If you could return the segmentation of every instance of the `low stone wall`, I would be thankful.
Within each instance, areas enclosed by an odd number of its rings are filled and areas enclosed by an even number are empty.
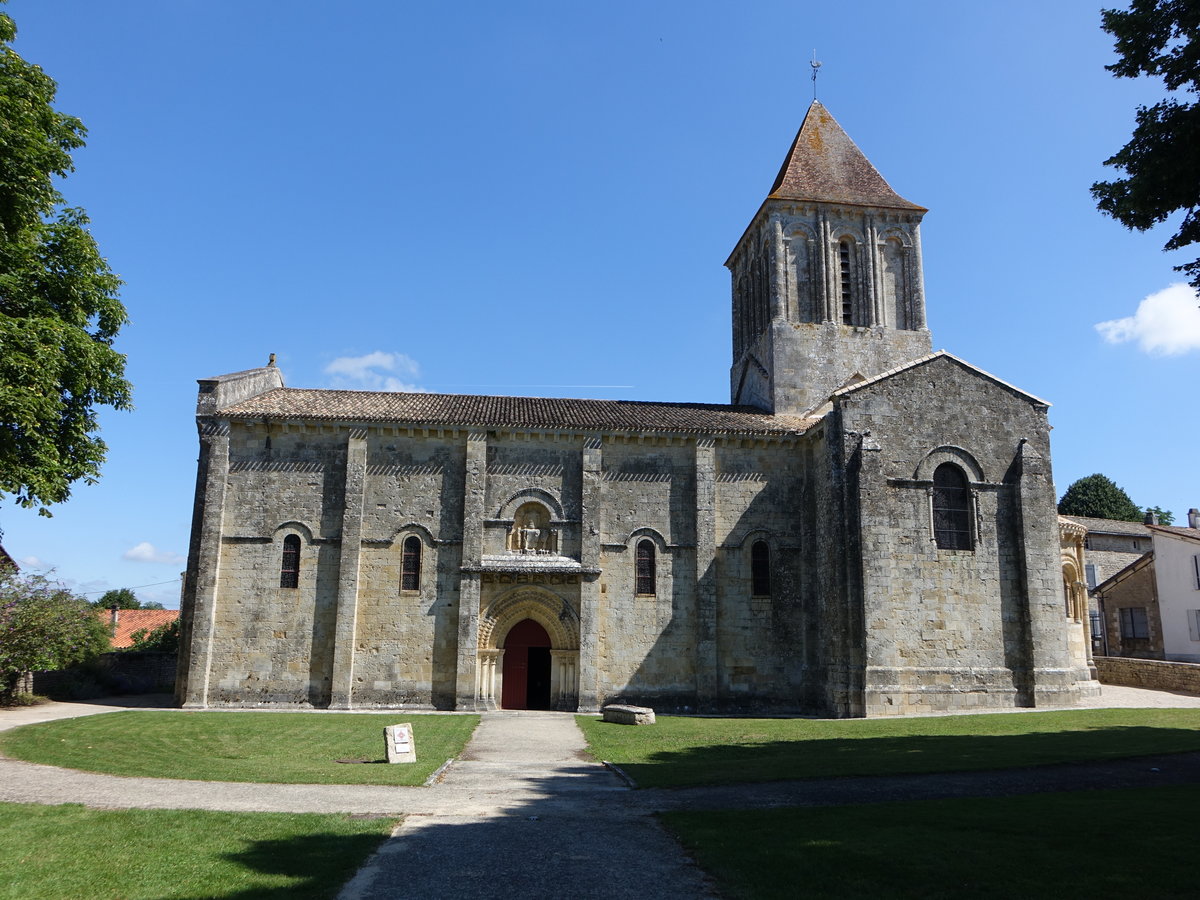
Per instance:
[[[1103,684],[1119,685],[1169,691],[1179,691],[1200,694],[1200,664],[1116,657],[1095,656],[1099,681]]]
[[[79,700],[111,695],[171,692],[175,682],[177,654],[152,651],[123,651],[105,653],[86,663],[64,670],[34,672],[29,675],[24,690],[59,700]]]

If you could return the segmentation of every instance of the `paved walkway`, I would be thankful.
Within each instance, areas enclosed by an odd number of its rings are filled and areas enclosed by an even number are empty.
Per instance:
[[[0,758],[0,801],[80,804],[110,808],[191,808],[242,811],[339,812],[405,815],[405,823],[344,889],[341,900],[380,900],[396,896],[491,897],[503,883],[505,895],[554,896],[556,884],[571,883],[573,897],[644,897],[650,883],[657,898],[712,896],[705,878],[650,814],[657,810],[823,805],[959,796],[993,796],[1042,791],[1200,783],[1200,753],[1035,769],[938,775],[830,779],[710,788],[629,791],[612,773],[586,756],[584,739],[569,713],[506,712],[486,714],[465,751],[433,788],[219,783],[100,775]],[[168,697],[95,704],[49,704],[22,710],[0,711],[0,730],[34,722],[108,712],[132,706],[164,707]],[[1086,704],[1095,707],[1200,707],[1200,697],[1104,685],[1102,696]]]
[[[612,773],[586,756],[582,735],[570,716],[560,713],[486,714],[462,757],[449,767],[443,782],[428,791],[440,808],[407,816],[401,828],[343,891],[340,900],[380,900],[397,897],[558,897],[567,883],[573,898],[700,898],[713,896],[704,875],[642,805],[626,802],[632,793]]]

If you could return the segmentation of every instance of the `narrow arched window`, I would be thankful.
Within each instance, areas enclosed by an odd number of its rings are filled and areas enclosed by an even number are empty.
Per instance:
[[[415,536],[408,536],[403,543],[401,591],[418,591],[420,587],[421,549],[421,540]]]
[[[284,538],[280,574],[280,588],[298,588],[301,543],[298,535],[288,535]]]
[[[840,292],[842,323],[847,325],[854,324],[853,296],[851,286],[852,282],[851,259],[851,248],[849,240],[841,240],[839,244],[839,256]]]
[[[751,550],[751,569],[752,595],[763,597],[771,595],[771,581],[770,548],[766,541],[759,540],[753,544]]]
[[[636,549],[635,593],[639,595],[655,595],[656,588],[655,544],[647,539],[639,542]]]
[[[940,549],[973,550],[970,516],[970,496],[967,478],[959,467],[951,463],[943,463],[934,471],[933,508],[933,528],[936,545]]]

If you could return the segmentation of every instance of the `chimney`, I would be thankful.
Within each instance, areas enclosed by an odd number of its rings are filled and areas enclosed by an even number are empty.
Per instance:
[[[1200,529],[1200,511],[1196,508],[1191,508],[1188,512],[1188,519],[1189,527],[1195,529]]]
[[[114,631],[117,628],[119,616],[119,608],[115,604],[110,610],[110,626]]]
[[[1149,525],[1159,525],[1159,517],[1156,511],[1147,509],[1145,515],[1144,520],[1144,524]]]

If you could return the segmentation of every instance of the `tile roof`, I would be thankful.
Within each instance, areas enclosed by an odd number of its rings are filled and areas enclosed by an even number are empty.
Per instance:
[[[111,639],[111,647],[116,648],[127,648],[133,645],[132,635],[135,631],[142,630],[151,631],[160,626],[173,622],[179,618],[180,614],[179,610],[129,609],[118,610],[118,623]],[[107,625],[111,623],[111,609],[96,610],[96,615]]]
[[[1098,584],[1090,592],[1097,594],[1102,594],[1119,582],[1124,580],[1145,566],[1154,564],[1155,555],[1152,549],[1136,559]]]
[[[316,419],[366,423],[381,422],[425,426],[459,426],[493,428],[576,429],[586,431],[633,431],[677,433],[798,434],[810,427],[814,421],[795,417],[771,415],[753,407],[714,404],[578,399],[278,388],[220,409],[220,417],[243,418]]]
[[[806,200],[924,211],[925,208],[904,199],[893,190],[833,117],[819,102],[814,99],[769,193],[769,199]]]
[[[1198,541],[1200,541],[1200,530],[1188,527],[1152,525],[1153,526],[1143,526],[1154,532],[1161,532],[1175,536],[1187,538]]]
[[[1065,517],[1086,527],[1089,533],[1124,534],[1140,536],[1148,536],[1148,527],[1140,522],[1136,522],[1077,516],[1065,516]]]

